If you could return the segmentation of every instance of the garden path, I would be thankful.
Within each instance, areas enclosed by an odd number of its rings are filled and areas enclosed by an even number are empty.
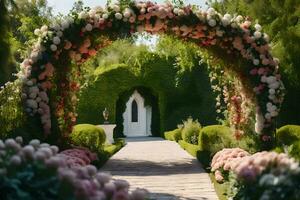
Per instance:
[[[114,178],[127,180],[130,183],[131,189],[140,188],[146,188],[151,194],[151,199],[166,200],[216,200],[218,199],[212,184],[208,175],[203,169],[199,162],[185,151],[175,142],[164,140],[161,138],[144,137],[140,138],[130,138],[126,139],[127,145],[124,147],[107,162],[102,169],[102,171],[110,172]]]

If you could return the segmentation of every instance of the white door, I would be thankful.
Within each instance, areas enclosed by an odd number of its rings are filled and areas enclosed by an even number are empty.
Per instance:
[[[151,126],[151,116],[150,114],[150,119],[146,119],[149,118],[149,109],[151,112],[151,109],[145,107],[144,104],[144,98],[136,91],[134,91],[134,92],[126,104],[126,109],[124,113],[123,112],[124,124],[123,122],[124,128],[124,135],[129,136],[127,137],[146,136],[151,135],[150,124]]]

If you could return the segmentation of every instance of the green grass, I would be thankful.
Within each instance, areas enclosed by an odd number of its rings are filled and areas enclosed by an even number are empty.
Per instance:
[[[216,192],[219,199],[220,200],[227,200],[226,192],[229,186],[228,184],[230,183],[227,182],[220,184],[217,182],[215,178],[213,173],[209,173],[209,176],[214,186]]]
[[[200,149],[201,148],[197,145],[191,144],[183,140],[179,140],[178,142],[181,147],[194,157],[197,157],[197,153]]]
[[[99,160],[95,161],[93,164],[97,166],[99,168],[103,166],[108,160],[108,159],[116,153],[124,146],[125,146],[125,140],[120,138],[116,139],[115,138],[115,142],[116,143],[107,145],[109,144],[104,145],[104,146],[103,150],[99,153],[98,152],[98,156]]]

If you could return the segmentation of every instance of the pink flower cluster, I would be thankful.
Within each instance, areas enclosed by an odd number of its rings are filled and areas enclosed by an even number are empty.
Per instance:
[[[69,167],[73,167],[84,166],[91,164],[91,162],[92,162],[98,159],[96,154],[85,148],[79,147],[78,148],[68,149],[63,151],[58,154],[58,156],[61,156],[66,162]]]
[[[127,181],[121,180],[113,180],[111,175],[97,171],[96,167],[91,165],[81,166],[76,161],[72,163],[65,159],[67,156],[78,156],[83,159],[84,164],[88,164],[91,160],[96,159],[95,155],[84,149],[75,149],[67,150],[59,154],[58,153],[59,150],[57,146],[52,146],[46,143],[42,143],[38,140],[32,140],[28,145],[22,146],[23,141],[22,137],[18,137],[15,139],[8,139],[4,141],[0,140],[0,176],[5,176],[9,175],[8,179],[13,177],[20,170],[24,170],[29,169],[27,165],[35,166],[34,165],[40,166],[31,168],[35,174],[36,178],[38,178],[39,174],[37,170],[41,169],[41,165],[45,165],[46,169],[52,172],[54,170],[62,187],[72,188],[71,195],[73,195],[79,200],[88,200],[99,199],[103,200],[107,199],[118,200],[144,200],[148,194],[147,190],[138,189],[130,193],[129,190],[129,185]],[[72,168],[69,167],[71,164]]]
[[[258,176],[264,171],[269,168],[274,168],[281,172],[296,169],[299,165],[294,159],[289,157],[287,154],[281,153],[262,151],[264,152],[259,152],[254,154],[250,156],[245,157],[237,162],[235,162],[232,168],[232,170],[237,176],[240,180],[249,181],[251,181],[256,180],[257,176]]]
[[[211,167],[211,171],[213,171],[215,175],[215,177],[218,182],[222,182],[224,179],[221,170],[225,171],[229,171],[233,169],[232,168],[235,162],[240,159],[250,155],[248,152],[242,149],[238,148],[226,148],[220,151],[215,154],[212,160]]]
[[[248,181],[253,181],[262,173],[269,168],[275,169],[279,171],[284,171],[296,169],[299,167],[299,163],[296,162],[293,158],[289,158],[287,154],[282,153],[270,152],[265,151],[256,153],[252,155],[245,151],[239,148],[234,148],[232,149],[224,149],[215,154],[212,161],[211,166],[211,170],[215,173],[215,177],[218,182],[222,182],[224,180],[222,172],[225,171],[231,171],[236,174],[239,180]]]

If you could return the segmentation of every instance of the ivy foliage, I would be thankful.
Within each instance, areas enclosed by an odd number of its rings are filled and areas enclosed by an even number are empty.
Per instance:
[[[0,86],[4,84],[5,82],[9,80],[11,72],[12,72],[10,68],[10,64],[12,60],[10,48],[9,38],[11,29],[10,27],[10,23],[8,7],[14,5],[15,5],[13,1],[5,0],[1,0],[0,3],[0,54]]]
[[[144,45],[137,46],[132,44],[132,41],[117,41],[100,53],[97,58],[89,62],[85,68],[88,69],[84,76],[89,80],[81,92],[78,110],[78,123],[85,123],[98,124],[103,123],[102,111],[106,108],[110,111],[110,123],[117,123],[117,135],[122,134],[123,130],[122,124],[123,122],[122,114],[125,110],[125,105],[134,90],[137,89],[145,99],[147,103],[151,105],[153,110],[152,123],[152,133],[158,136],[166,130],[174,129],[182,120],[190,116],[200,121],[203,125],[214,124],[216,116],[214,105],[215,105],[214,95],[211,90],[207,71],[205,65],[199,65],[199,57],[197,57],[197,49],[184,43],[169,37],[161,37],[158,42],[155,49],[151,51]],[[93,66],[96,66],[100,66],[93,71]],[[167,50],[174,49],[174,51]]]

